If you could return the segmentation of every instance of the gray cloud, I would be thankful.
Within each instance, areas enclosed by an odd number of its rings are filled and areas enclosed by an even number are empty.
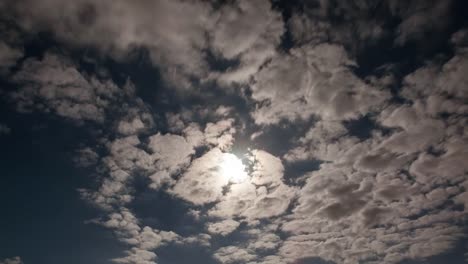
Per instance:
[[[20,264],[24,263],[22,262],[20,257],[12,257],[14,258],[9,258],[1,260],[0,261],[1,264]]]
[[[205,72],[207,66],[203,59],[202,49],[206,47],[206,39],[204,35],[206,28],[210,28],[212,23],[208,17],[211,9],[208,3],[198,2],[172,1],[144,1],[137,4],[124,1],[108,1],[97,3],[93,1],[83,0],[65,4],[61,1],[53,0],[45,0],[41,1],[28,1],[12,3],[7,7],[18,16],[18,20],[24,29],[30,31],[51,31],[56,37],[69,44],[85,46],[90,45],[98,48],[103,52],[109,52],[117,58],[125,57],[138,47],[148,48],[151,58],[156,64],[168,64],[167,78],[174,81],[186,74],[199,76]],[[54,10],[43,8],[47,6],[55,6]]]
[[[23,50],[15,47],[12,47],[6,43],[2,41],[0,41],[0,63],[1,67],[0,70],[3,71],[16,64],[16,61],[23,56]]]
[[[401,45],[408,41],[424,39],[424,34],[428,32],[437,33],[443,31],[448,26],[447,17],[453,4],[453,0],[440,2],[436,1],[415,1],[410,3],[405,1],[390,1],[390,7],[395,14],[402,18],[402,22],[399,25],[396,32],[397,35],[395,41],[396,44]]]
[[[110,81],[101,81],[95,76],[90,76],[80,72],[70,60],[60,55],[49,53],[41,60],[31,58],[26,60],[22,65],[21,70],[14,75],[13,80],[23,86],[17,91],[11,94],[11,97],[17,105],[17,109],[22,112],[36,110],[44,112],[51,112],[60,116],[77,121],[90,121],[103,122],[106,116],[105,112],[112,102],[116,100],[125,93],[125,89],[131,89],[129,87],[121,89]]]
[[[349,67],[355,64],[348,56],[344,48],[338,45],[323,44],[315,46],[304,46],[290,51],[291,55],[278,56],[262,69],[255,77],[255,82],[252,86],[252,98],[258,102],[262,102],[253,114],[256,124],[272,124],[277,123],[282,119],[293,121],[297,119],[306,119],[314,115],[327,120],[344,120],[358,117],[367,112],[372,108],[381,105],[387,98],[388,94],[368,85],[352,73]]]
[[[166,78],[181,87],[191,87],[190,77],[218,79],[223,83],[246,82],[268,58],[272,57],[283,33],[283,22],[280,14],[272,10],[269,1],[257,1],[253,3],[246,1],[238,1],[225,5],[215,13],[209,2],[198,1],[144,1],[137,4],[124,1],[109,1],[98,3],[87,0],[75,1],[71,4],[64,5],[61,1],[53,0],[28,1],[6,5],[6,9],[16,14],[21,25],[26,31],[51,31],[58,39],[75,46],[95,46],[103,52],[110,52],[117,59],[125,58],[138,48],[142,47],[148,50],[152,61],[157,65],[167,65],[164,70]],[[212,47],[216,56],[229,59],[237,59],[241,62],[236,68],[230,69],[225,73],[210,73],[205,50]],[[41,8],[45,6],[56,6],[61,12],[53,12]]]
[[[5,124],[0,123],[0,135],[3,134],[9,134],[11,132],[11,128]]]

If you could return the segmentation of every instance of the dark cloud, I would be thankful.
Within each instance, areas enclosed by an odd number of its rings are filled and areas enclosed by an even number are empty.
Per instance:
[[[8,258],[1,261],[0,262],[0,263],[5,264],[20,264],[24,263],[22,262],[20,257],[15,257],[11,258]]]
[[[3,134],[9,134],[11,132],[11,128],[4,124],[0,123],[0,135]]]

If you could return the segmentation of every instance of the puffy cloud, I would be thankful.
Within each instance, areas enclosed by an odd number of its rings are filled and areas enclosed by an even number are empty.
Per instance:
[[[276,46],[280,44],[280,39],[284,31],[282,18],[280,14],[272,9],[270,2],[262,0],[253,2],[242,0],[223,6],[216,15],[216,20],[214,30],[210,32],[212,39],[211,45],[217,55],[227,59],[238,60],[238,64],[231,67],[224,72],[214,73],[211,76],[218,79],[221,83],[228,84],[232,82],[239,83],[244,83],[248,81],[250,76],[256,73],[262,64],[268,59],[272,57],[276,54]]]
[[[178,235],[173,232],[162,231],[153,229],[147,226],[141,228],[137,219],[132,212],[125,208],[121,208],[120,211],[110,214],[107,220],[98,220],[94,221],[101,225],[111,229],[115,232],[119,240],[132,246],[132,249],[126,251],[126,256],[124,257],[113,259],[114,262],[119,263],[155,264],[156,254],[151,251],[172,242],[178,242],[180,238]]]
[[[349,67],[355,63],[348,58],[345,50],[341,46],[329,44],[323,44],[315,46],[305,46],[291,50],[291,55],[284,55],[276,57],[255,76],[255,82],[252,86],[252,98],[260,103],[253,114],[256,124],[276,124],[282,119],[293,121],[297,119],[306,119],[314,115],[326,120],[344,120],[358,117],[371,109],[380,105],[388,97],[387,93],[370,86],[353,74]]]
[[[125,135],[131,135],[136,133],[139,131],[144,129],[145,127],[144,123],[143,123],[139,117],[136,117],[131,120],[127,121],[123,120],[118,123],[117,131],[122,134]]]
[[[411,174],[415,176],[417,181],[426,184],[432,184],[434,185],[449,181],[449,182],[456,183],[461,182],[468,171],[468,167],[465,161],[468,154],[467,150],[468,142],[467,140],[452,140],[445,145],[445,153],[439,156],[435,156],[427,153],[422,153],[415,162],[412,163],[410,169]]]
[[[61,1],[53,0],[43,0],[41,1],[26,1],[9,5],[10,12],[16,13],[18,21],[25,30],[32,31],[50,31],[59,39],[67,43],[77,46],[93,46],[104,52],[111,52],[118,58],[124,57],[136,48],[143,47],[148,49],[152,60],[157,64],[169,65],[167,75],[168,79],[176,80],[180,77],[186,75],[201,75],[206,67],[202,50],[207,46],[204,34],[206,30],[212,23],[209,17],[211,7],[207,2],[166,1],[145,1],[137,3],[131,3],[127,1],[105,1],[97,3],[93,1],[85,0],[75,1],[71,4],[65,4]],[[45,9],[44,6],[55,6],[54,10]]]
[[[257,252],[265,251],[269,251],[273,250],[277,248],[281,242],[281,240],[279,236],[275,234],[271,233],[267,233],[259,232],[258,236],[253,239],[249,240],[252,241],[248,244],[248,248]]]
[[[208,234],[202,233],[201,233],[194,235],[186,237],[185,237],[181,240],[180,240],[179,244],[193,245],[197,245],[205,247],[209,247],[211,246],[210,239],[211,241],[211,236]]]
[[[210,233],[215,234],[219,234],[223,236],[227,235],[231,233],[237,229],[240,224],[240,223],[231,219],[227,219],[222,221],[210,223],[207,224],[207,228]]]
[[[112,102],[118,99],[124,91],[118,87],[111,81],[102,81],[95,77],[80,72],[73,63],[66,58],[52,53],[47,53],[41,61],[33,58],[27,59],[22,65],[20,71],[15,74],[13,78],[18,84],[23,86],[10,95],[17,105],[18,111],[25,111],[38,110],[46,113],[51,112],[63,117],[69,118],[76,121],[90,121],[103,122],[106,117],[105,112]]]
[[[253,150],[251,159],[253,164],[249,179],[242,182],[230,185],[228,191],[216,205],[209,212],[210,215],[229,218],[235,216],[241,216],[250,221],[257,219],[268,218],[278,216],[285,212],[295,195],[296,189],[283,183],[283,177],[284,167],[279,159],[264,151],[258,150]]]
[[[282,181],[284,172],[284,168],[280,159],[276,157],[265,151],[259,150],[253,150],[251,158],[253,161],[253,167],[251,175],[251,182],[256,185],[271,185],[276,186],[282,184]]]
[[[354,147],[358,146],[359,140],[358,138],[348,136],[348,132],[341,122],[329,121],[319,121],[302,137],[299,140],[299,146],[289,151],[284,158],[288,161],[294,162],[299,160],[316,159],[326,161],[344,160],[347,155],[346,154]]]
[[[393,103],[376,115],[376,130],[385,129],[385,133],[373,131],[368,139],[359,139],[352,136],[342,122],[323,120],[316,122],[308,132],[298,140],[297,145],[284,156],[290,162],[319,159],[328,163],[322,163],[319,170],[306,174],[306,184],[299,190],[297,202],[292,214],[283,218],[281,229],[289,235],[279,248],[279,255],[287,262],[303,258],[318,257],[338,263],[353,263],[362,262],[397,263],[405,259],[422,259],[450,250],[461,237],[462,221],[467,218],[466,209],[457,208],[454,204],[466,205],[465,178],[467,169],[460,161],[467,156],[465,123],[458,116],[466,110],[459,88],[450,88],[455,78],[459,78],[459,83],[463,83],[463,77],[457,71],[464,63],[463,51],[457,50],[453,58],[441,65],[433,61],[405,77],[400,95],[406,100],[404,104]],[[428,234],[438,234],[437,238]]]
[[[351,59],[363,60],[353,52],[388,35],[386,24],[374,15],[380,7],[365,1],[346,3],[323,1],[316,5],[304,5],[302,13],[293,13],[284,40],[292,37],[295,46],[287,50],[280,50],[284,28],[282,15],[267,1],[229,1],[221,4],[207,1],[144,1],[136,3],[121,0],[97,2],[81,0],[65,4],[57,0],[26,1],[8,4],[24,30],[49,31],[62,43],[71,43],[75,47],[96,47],[102,52],[120,60],[140,48],[146,49],[153,63],[161,68],[165,77],[183,87],[194,81],[211,87],[213,79],[231,92],[240,90],[253,119],[237,120],[238,105],[182,105],[177,113],[165,112],[156,129],[150,108],[134,93],[131,83],[121,88],[97,75],[86,73],[65,57],[48,53],[41,59],[27,58],[14,74],[13,82],[21,86],[11,96],[21,110],[36,110],[78,121],[94,121],[93,125],[110,124],[97,147],[82,147],[77,153],[76,162],[81,166],[96,165],[101,183],[95,189],[81,191],[86,198],[105,209],[107,217],[94,221],[114,232],[119,240],[129,246],[125,256],[113,260],[118,263],[155,263],[157,249],[169,244],[211,247],[215,235],[239,234],[243,239],[214,250],[214,258],[222,263],[274,264],[299,262],[304,258],[318,257],[338,263],[397,263],[405,259],[422,259],[450,250],[461,237],[468,210],[467,156],[468,134],[466,118],[467,80],[466,29],[452,35],[453,57],[443,61],[435,59],[400,80],[387,66],[377,69],[385,74],[372,76]],[[180,202],[186,201],[188,216],[206,231],[198,230],[185,236],[147,226],[129,207],[137,193],[132,183],[136,175],[147,177],[151,191],[172,194]],[[235,181],[223,174],[223,163],[238,136],[257,131],[252,138],[269,131],[260,130],[262,125],[277,125],[284,121],[301,127],[301,135],[291,135],[292,147],[283,157],[259,149],[250,151],[243,180]],[[398,45],[424,38],[424,32],[446,14],[450,3],[434,3],[391,1],[381,4],[402,21],[396,32]],[[292,164],[298,161],[319,163],[319,169],[299,175],[302,183],[290,187],[284,178],[291,168],[283,165],[283,159]],[[0,60],[11,66],[21,55],[16,45],[0,42]],[[350,127],[363,116],[371,121],[368,138],[355,135]],[[226,62],[230,67],[218,69],[216,64]],[[439,23],[435,31],[443,30],[447,23]],[[197,94],[203,99],[203,91],[190,89]],[[313,123],[310,128],[303,127],[303,121]],[[329,18],[342,15],[340,22]],[[396,97],[390,98],[389,86]]]
[[[127,256],[121,258],[117,258],[113,259],[113,262],[117,263],[130,264],[155,264],[156,254],[153,252],[136,248],[132,248],[131,250],[126,251]]]
[[[220,149],[214,148],[199,158],[194,160],[191,165],[178,181],[171,191],[171,192],[180,197],[195,204],[200,205],[216,201],[222,197],[223,193],[223,187],[229,183],[229,179],[227,177],[223,177],[220,166],[222,162],[223,154]]]
[[[239,82],[246,82],[268,58],[272,57],[284,31],[281,14],[273,10],[269,1],[264,0],[253,3],[249,1],[237,1],[223,5],[214,12],[213,6],[204,1],[172,1],[162,0],[150,2],[132,3],[125,1],[106,1],[98,3],[87,0],[81,0],[67,6],[56,0],[44,0],[40,1],[28,1],[6,5],[5,9],[15,14],[20,25],[27,31],[50,31],[61,41],[77,46],[93,46],[104,52],[108,52],[118,59],[128,56],[133,50],[142,47],[148,50],[151,60],[157,65],[164,65],[165,77],[183,87],[190,87],[190,77],[217,79],[224,83]],[[209,64],[206,52],[210,48],[215,57],[223,59],[232,59],[239,60],[239,65],[225,72],[215,72],[209,76]],[[62,12],[51,12],[42,6],[54,6]]]
[[[194,150],[192,146],[188,143],[184,137],[176,135],[172,135],[168,134],[164,135],[157,134],[150,137],[149,140],[149,148],[153,151],[152,156],[156,161],[156,173],[151,176],[151,178],[153,181],[153,187],[156,187],[160,185],[159,179],[159,175],[165,172],[170,175],[180,170],[184,166],[189,164],[191,155],[194,154]]]
[[[244,249],[236,247],[237,246],[226,246],[228,247],[223,247],[217,250],[214,255],[215,259],[216,259],[222,263],[230,264],[231,263],[247,263],[247,262],[256,258],[256,255]]]
[[[221,149],[225,149],[231,146],[234,140],[233,135],[236,131],[233,125],[234,119],[224,119],[226,120],[221,120],[215,123],[208,123],[205,128],[204,132],[205,138],[205,142],[209,144],[220,148]]]

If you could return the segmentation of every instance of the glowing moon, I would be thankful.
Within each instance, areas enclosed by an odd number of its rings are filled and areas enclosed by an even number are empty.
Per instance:
[[[241,160],[234,155],[229,153],[224,153],[222,159],[220,166],[221,170],[222,176],[229,180],[229,181],[234,183],[238,183],[242,182],[248,178],[247,172],[245,171],[245,167]]]

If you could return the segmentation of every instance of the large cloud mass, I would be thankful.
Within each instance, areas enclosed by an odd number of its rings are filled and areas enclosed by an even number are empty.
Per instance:
[[[78,167],[96,171],[94,181],[79,190],[82,198],[100,209],[101,215],[88,221],[112,231],[116,239],[126,246],[125,252],[112,260],[117,263],[155,264],[162,250],[171,247],[203,248],[218,263],[280,264],[297,263],[317,258],[336,263],[376,263],[395,264],[407,260],[422,261],[433,256],[449,252],[464,239],[468,214],[468,32],[449,19],[456,1],[389,1],[378,4],[367,1],[313,1],[305,3],[286,4],[282,1],[161,1],[24,0],[1,3],[0,10],[8,14],[0,28],[0,76],[7,89],[0,94],[15,112],[25,114],[34,112],[54,116],[48,122],[63,118],[66,124],[88,131],[91,138],[78,143],[72,159]],[[57,47],[32,52],[28,50],[43,34]],[[149,217],[140,217],[142,204],[150,200],[162,208]],[[13,136],[16,131],[0,120],[0,137]],[[177,225],[157,219],[175,217],[164,210],[177,213]],[[18,256],[0,262],[7,264],[23,263]],[[143,74],[134,74],[145,67]],[[416,51],[414,45],[425,47]]]

